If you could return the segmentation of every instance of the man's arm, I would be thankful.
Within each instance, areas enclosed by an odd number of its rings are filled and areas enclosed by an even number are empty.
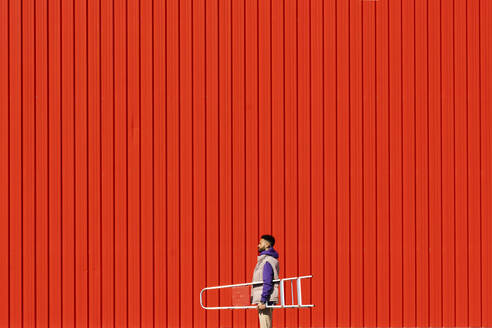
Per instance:
[[[270,297],[273,291],[273,279],[274,275],[273,273],[273,269],[270,263],[266,262],[263,269],[263,289],[261,298],[261,302],[266,304]]]

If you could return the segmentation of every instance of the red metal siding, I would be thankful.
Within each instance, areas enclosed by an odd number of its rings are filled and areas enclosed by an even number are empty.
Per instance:
[[[95,326],[241,327],[258,325],[256,311],[204,311],[199,304],[199,291],[206,286],[249,281],[256,259],[256,244],[261,233],[274,233],[281,262],[281,277],[314,274],[313,280],[304,287],[303,301],[317,304],[313,310],[275,310],[276,327],[367,326],[492,326],[492,15],[492,1],[480,0],[328,0],[213,1],[1,0],[0,5],[0,205],[0,326],[66,325]],[[225,305],[231,294],[210,295],[206,302]]]

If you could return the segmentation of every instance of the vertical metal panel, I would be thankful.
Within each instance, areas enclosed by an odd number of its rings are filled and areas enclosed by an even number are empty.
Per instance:
[[[232,79],[233,81],[231,90],[232,106],[231,110],[232,120],[232,206],[232,216],[233,236],[232,251],[233,279],[234,282],[248,279],[246,268],[246,250],[248,246],[246,243],[246,201],[244,195],[246,184],[246,171],[245,157],[246,153],[245,126],[245,112],[244,107],[246,99],[245,86],[245,30],[245,2],[232,1],[232,22],[236,22],[231,25],[232,32],[231,36],[232,56]],[[242,310],[233,312],[233,324],[236,326],[244,326],[245,320],[245,311]],[[200,95],[200,90],[195,92]],[[195,328],[200,324],[194,324]],[[199,57],[200,52],[196,53]]]
[[[127,325],[128,321],[127,311],[128,309],[128,249],[127,245],[128,231],[127,182],[128,178],[127,169],[127,98],[126,75],[127,69],[126,56],[126,9],[125,2],[114,2],[114,60],[113,58],[114,72],[114,121],[115,137],[114,160],[115,219],[114,266],[114,279],[115,287],[114,296],[115,307],[114,318],[115,326],[120,326]]]
[[[115,171],[115,109],[114,60],[114,37],[113,2],[101,2],[100,12],[101,24],[100,29],[101,55],[100,59],[101,71],[101,120],[100,124],[101,132],[101,183],[101,224],[100,229],[101,237],[101,322],[102,326],[115,326],[115,279],[115,218]],[[152,165],[152,161],[145,157],[145,161]],[[146,283],[153,283],[152,279],[147,278]],[[147,129],[147,133],[152,133],[153,129]],[[153,238],[147,238],[147,242],[152,242]],[[146,306],[150,312],[153,306]],[[152,170],[147,170],[147,174],[152,174]],[[152,215],[147,221],[152,221]]]
[[[482,258],[481,260],[482,252],[481,245],[482,241],[481,206],[481,174],[476,173],[481,171],[481,128],[481,117],[480,94],[481,96],[480,71],[481,66],[480,59],[480,33],[478,33],[480,25],[480,12],[479,1],[468,2],[467,13],[467,34],[468,38],[467,45],[467,63],[468,67],[467,74],[467,104],[468,114],[467,125],[468,147],[468,193],[469,263],[468,269],[469,279],[469,305],[470,325],[479,325],[482,321]]]
[[[377,291],[376,300],[377,314],[376,312],[377,323],[382,326],[390,325],[391,283],[391,270],[390,261],[391,257],[390,212],[390,118],[390,99],[389,62],[390,58],[389,35],[389,2],[383,2],[380,6],[376,6],[375,16],[376,20],[375,69],[376,78],[375,82],[376,96],[376,118],[375,122],[376,138],[376,215],[377,219],[376,224],[377,234],[376,241],[377,245],[376,262],[376,287]]]
[[[431,325],[442,325],[442,263],[441,259],[442,249],[442,180],[441,171],[442,167],[441,144],[441,76],[440,57],[441,53],[440,24],[441,20],[432,20],[428,19],[428,59],[429,109],[434,108],[434,110],[429,110],[428,118],[429,122],[429,161],[428,165],[429,173],[429,218],[433,218],[429,222],[429,267],[429,274],[430,286],[434,286],[429,291],[429,300],[430,306],[429,310],[430,318],[429,320]],[[430,2],[428,8],[429,17],[440,17],[440,5],[436,2]]]
[[[492,211],[492,202],[488,201],[492,198],[492,152],[492,130],[490,127],[492,120],[490,109],[492,105],[492,94],[490,91],[492,88],[492,38],[491,34],[486,32],[490,30],[491,26],[491,21],[487,19],[492,13],[492,4],[489,2],[480,2],[479,13],[480,30],[479,28],[480,46],[480,95],[481,99],[480,106],[480,125],[473,128],[479,128],[481,135],[480,143],[481,151],[481,202],[482,210],[481,215],[482,267],[482,302],[481,306],[482,314],[482,324],[485,325],[492,323],[492,314],[488,307],[492,299],[490,294],[492,291],[492,243],[488,242],[492,239],[492,227],[490,218]]]
[[[428,20],[422,21],[418,25],[416,19],[415,26],[415,96],[416,100],[415,105],[415,152],[416,178],[415,194],[416,214],[415,226],[416,234],[415,245],[416,251],[415,255],[416,261],[416,294],[415,325],[423,326],[429,322],[429,240],[428,236],[429,234],[429,174],[428,165],[429,161],[428,124],[428,70],[427,55],[428,51],[427,28]],[[415,4],[415,17],[427,17],[427,2],[418,0]]]
[[[403,325],[403,283],[402,279],[403,271],[403,224],[402,219],[403,207],[403,196],[402,191],[403,179],[402,170],[403,166],[402,159],[402,103],[402,38],[402,7],[401,0],[397,2],[388,2],[389,38],[389,83],[388,87],[389,97],[389,137],[390,143],[389,152],[390,180],[389,185],[390,195],[389,199],[390,205],[390,221],[389,219],[390,241],[390,322],[399,325]]]
[[[74,322],[76,315],[76,304],[75,297],[77,280],[75,275],[76,269],[76,213],[75,209],[76,201],[76,191],[75,186],[76,176],[75,139],[75,113],[74,109],[75,99],[75,60],[74,53],[75,49],[74,34],[74,3],[67,2],[62,4],[61,12],[62,76],[62,129],[62,146],[61,150],[62,162],[62,217],[63,221],[62,232],[62,290],[62,324],[66,325]],[[109,208],[111,193],[105,189],[103,195],[104,210]],[[42,60],[37,68],[41,77],[44,78],[46,65]],[[43,254],[49,251],[43,237],[38,243]],[[39,16],[44,27],[48,26],[45,13],[41,11]],[[37,159],[37,164],[44,168],[46,161],[46,155]],[[45,302],[43,298],[38,301],[44,311],[49,308],[49,303]],[[46,226],[46,218],[37,224],[43,233]],[[112,212],[103,212],[103,217],[107,218],[106,221],[112,221]],[[41,39],[38,47],[42,54],[45,49],[44,45],[45,40]],[[49,86],[41,79],[39,85],[43,90]],[[45,286],[39,284],[44,280],[41,276],[37,283],[42,292]],[[111,142],[111,138],[104,137],[101,141],[105,144]],[[45,136],[37,149],[43,150],[42,144],[46,138]],[[104,82],[110,77],[101,73]],[[105,243],[111,241],[106,235],[103,239]],[[43,320],[39,321],[40,324],[46,324],[44,320],[45,314],[43,314]],[[46,128],[41,120],[40,129]],[[38,205],[44,206],[42,197]],[[45,61],[46,56],[37,56]],[[44,107],[43,114],[49,110]],[[43,261],[45,256],[38,257]],[[37,193],[42,195],[42,189]],[[102,96],[106,95],[105,88]],[[108,153],[111,157],[114,152]],[[105,37],[105,32],[100,37]],[[112,124],[114,119],[110,118]],[[41,184],[41,188],[46,188]]]
[[[0,50],[0,66],[3,73],[0,78],[0,129],[1,133],[0,144],[0,174],[3,182],[0,186],[0,192],[1,196],[0,203],[0,229],[1,233],[0,242],[0,285],[0,324],[6,327],[9,323],[10,301],[10,237],[10,183],[10,158],[9,154],[10,144],[10,91],[9,87],[10,83],[10,64],[9,57],[10,51],[9,36],[10,15],[8,2],[3,1],[1,4],[0,16],[1,14],[0,42],[4,45]]]
[[[21,70],[22,74],[22,107],[21,122],[22,126],[21,130],[22,150],[21,154],[22,172],[22,181],[35,181],[35,128],[34,94],[35,94],[34,56],[28,55],[34,52],[34,1],[26,1],[22,6],[22,66]],[[22,299],[23,325],[34,325],[35,321],[35,248],[35,229],[34,220],[35,204],[34,200],[35,196],[35,183],[22,184],[22,222],[21,227],[22,239],[22,266],[23,270],[22,275]]]
[[[303,288],[303,301],[316,304],[316,308],[274,312],[277,326],[492,326],[492,230],[490,224],[492,185],[492,118],[492,76],[491,5],[489,1],[378,0],[162,1],[127,0],[21,1],[4,0],[0,10],[0,165],[1,191],[0,212],[0,325],[16,327],[24,325],[157,326],[179,327],[256,326],[256,311],[205,312],[198,303],[199,290],[205,286],[249,281],[256,258],[256,244],[261,233],[274,233],[281,262],[281,276],[315,275]],[[230,291],[205,297],[208,304],[228,304]]]

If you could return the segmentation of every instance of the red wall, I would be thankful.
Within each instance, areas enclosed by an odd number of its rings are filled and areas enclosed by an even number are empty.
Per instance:
[[[250,281],[260,233],[273,233],[277,239],[282,277],[313,274],[312,284],[304,285],[304,301],[317,304],[313,310],[275,310],[276,327],[367,326],[492,326],[492,1],[482,0],[337,0],[251,0],[122,1],[100,0],[0,0],[0,326],[63,325],[205,327],[256,326],[256,311],[205,311],[199,307],[199,291],[206,286]],[[208,304],[218,303],[218,297],[210,295]]]

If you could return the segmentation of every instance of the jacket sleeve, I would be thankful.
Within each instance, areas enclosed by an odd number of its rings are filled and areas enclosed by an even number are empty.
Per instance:
[[[263,269],[263,289],[261,298],[261,302],[263,303],[267,303],[273,291],[273,279],[274,275],[273,273],[273,269],[270,263],[266,262]]]

